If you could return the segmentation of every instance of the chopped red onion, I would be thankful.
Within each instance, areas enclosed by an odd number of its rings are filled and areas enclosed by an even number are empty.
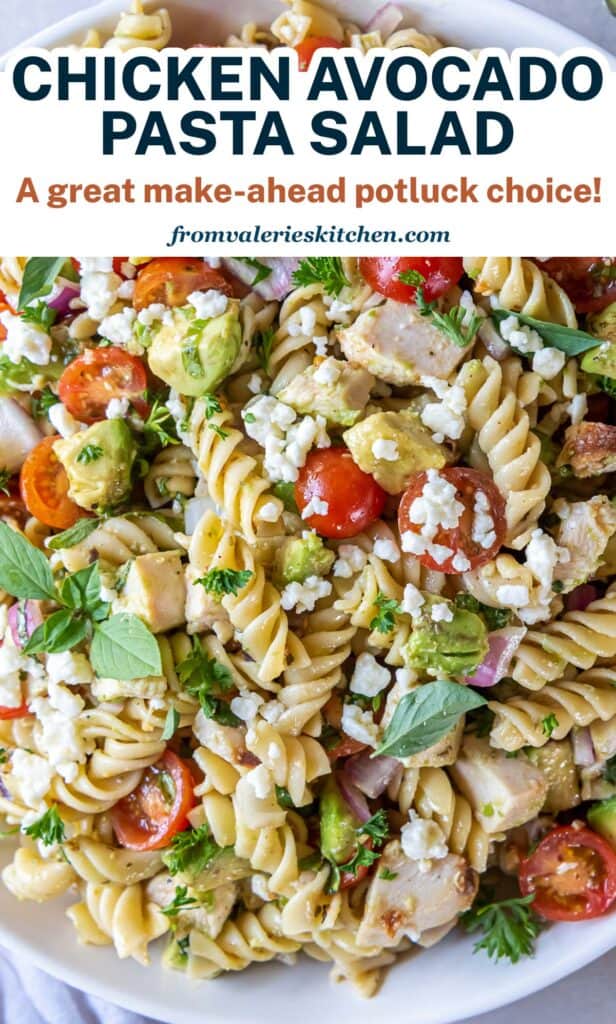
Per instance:
[[[404,18],[402,11],[394,4],[388,3],[378,9],[366,26],[365,32],[380,32],[381,36],[384,42],[398,27]]]
[[[12,474],[20,470],[27,455],[39,442],[42,438],[42,434],[31,418],[17,402],[10,398],[0,398],[0,466]]]
[[[582,728],[575,728],[572,732],[572,742],[574,763],[579,766],[585,767],[589,767],[594,764],[596,760],[596,756],[590,730],[587,726]]]
[[[402,766],[399,760],[387,756],[371,757],[369,752],[364,752],[348,759],[345,764],[343,774],[347,780],[369,798],[375,798],[381,795],[397,775],[402,772]]]
[[[49,307],[57,311],[60,318],[66,316],[71,310],[70,303],[80,295],[80,284],[63,278],[57,278],[56,287],[60,289],[48,302]]]
[[[592,584],[586,583],[577,587],[565,596],[565,607],[566,611],[583,611],[591,603],[596,600],[601,596],[601,592],[598,587]]]
[[[42,624],[43,620],[39,602],[34,600],[26,600],[22,602],[17,602],[10,607],[8,613],[8,623],[13,641],[16,647],[21,648],[34,632],[37,627]]]
[[[479,331],[479,336],[490,356],[501,363],[507,356],[511,354],[511,349],[509,345],[501,336],[491,320],[487,318],[482,321]]]
[[[239,259],[224,259],[223,264],[232,274],[245,284],[249,286],[267,301],[282,301],[291,290],[293,286],[292,277],[299,264],[299,259],[275,257],[265,258],[259,257],[258,262],[272,271],[267,277],[255,284],[253,282],[258,274],[259,268],[250,263],[245,262]]]
[[[483,662],[476,670],[473,676],[467,677],[466,681],[469,686],[483,688],[493,686],[501,680],[507,673],[512,657],[526,632],[523,627],[509,627],[504,629],[492,632],[488,635],[489,650]]]
[[[362,823],[368,820],[371,816],[370,810],[364,795],[341,773],[338,777],[339,788],[344,799],[355,816]]]

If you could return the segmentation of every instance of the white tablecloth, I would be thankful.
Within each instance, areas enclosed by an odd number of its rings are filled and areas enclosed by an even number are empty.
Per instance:
[[[78,992],[50,978],[28,965],[13,966],[5,951],[0,950],[0,1024],[151,1024],[145,1019]],[[616,951],[577,974],[535,996],[502,1010],[477,1018],[473,1024],[517,1024],[521,1021],[545,1024],[567,1024],[584,1019],[596,1024],[614,1024],[614,979],[616,975]],[[46,25],[83,7],[83,0],[0,0],[0,53]],[[525,5],[573,27],[612,52],[616,52],[616,20],[607,14],[602,0],[522,0]],[[472,0],[466,1],[472,18]]]

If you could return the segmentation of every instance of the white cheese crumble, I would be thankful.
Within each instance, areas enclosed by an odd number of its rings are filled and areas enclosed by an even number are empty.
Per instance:
[[[518,609],[528,605],[530,601],[530,594],[527,586],[518,584],[504,584],[497,588],[496,593],[497,599],[501,605],[507,606]]]
[[[356,545],[343,544],[338,547],[338,557],[333,566],[333,576],[347,579],[362,571],[367,563],[367,555],[361,548]]]
[[[15,749],[11,757],[11,774],[18,787],[19,796],[29,807],[37,808],[50,787],[53,775],[53,769],[50,763],[44,758],[21,749]]]
[[[266,502],[259,508],[256,518],[264,522],[273,523],[277,522],[280,516],[278,505],[274,501]]]
[[[453,621],[454,613],[450,605],[445,602],[440,602],[433,605],[430,610],[431,618],[433,622],[449,622]]]
[[[93,670],[85,654],[66,651],[67,652],[47,654],[46,671],[51,682],[56,683],[62,682],[68,685],[87,685],[93,681]]]
[[[358,656],[350,683],[350,691],[367,697],[374,697],[390,684],[391,680],[390,671],[379,663],[372,654],[365,652]]]
[[[565,364],[566,358],[565,353],[555,348],[547,347],[540,350],[533,355],[532,366],[533,371],[539,374],[544,380],[549,381],[556,377],[562,370]]]
[[[101,322],[98,329],[100,335],[116,345],[127,347],[133,339],[133,325],[136,318],[135,310],[132,307],[128,306],[119,312],[105,317]]]
[[[250,691],[242,691],[240,695],[233,698],[230,703],[231,710],[238,718],[247,723],[253,722],[257,715],[259,707],[264,703],[263,698],[259,695]]]
[[[88,270],[84,272],[82,263],[82,272],[80,286],[80,297],[83,304],[87,307],[88,315],[95,321],[100,322],[109,314],[118,297],[118,291],[122,284],[122,278],[111,270]]]
[[[261,764],[250,771],[244,776],[243,781],[252,787],[256,796],[260,799],[266,799],[273,794],[274,786],[272,777],[265,766]]]
[[[6,338],[2,345],[2,353],[13,363],[19,363],[23,357],[38,366],[47,366],[50,360],[51,348],[51,337],[43,328],[36,324],[25,321],[21,316],[14,316],[8,312],[0,313],[0,321],[6,330]]]
[[[460,383],[450,386],[447,382],[432,376],[423,376],[421,380],[422,385],[432,390],[441,401],[434,403],[428,403],[421,412],[421,420],[424,425],[433,432],[433,440],[437,443],[442,443],[447,438],[455,440],[460,439],[465,427],[465,415],[467,407],[466,393]]]
[[[61,402],[58,402],[49,408],[48,415],[50,421],[56,432],[64,438],[71,436],[86,428],[86,424],[84,424],[75,419]]]
[[[452,562],[452,566],[455,571],[461,573],[468,571],[471,566],[470,560],[461,552],[459,552],[454,555]]]
[[[433,539],[440,527],[447,530],[456,528],[465,506],[456,499],[456,488],[434,469],[429,469],[421,495],[414,499],[408,513],[411,522],[421,527],[420,532],[406,531],[402,534],[402,550],[417,555],[428,553],[439,565],[455,554],[449,546],[435,543]],[[461,568],[455,571],[466,571]]]
[[[341,375],[341,368],[338,364],[336,359],[331,357],[324,360],[317,368],[314,373],[313,378],[315,382],[325,385],[331,385],[337,382]]]
[[[313,515],[320,516],[326,516],[330,508],[328,502],[316,496],[312,496],[302,511],[301,514],[302,519],[307,519]]]
[[[249,378],[247,383],[247,387],[251,394],[257,395],[261,393],[262,389],[262,380],[261,376],[257,373],[253,373]]]
[[[369,711],[363,711],[357,704],[345,704],[342,709],[341,728],[349,737],[374,748],[379,744],[379,726],[375,722],[372,715]]]
[[[489,548],[496,542],[496,537],[494,520],[490,512],[491,506],[488,498],[484,491],[478,489],[475,494],[473,514],[472,533],[472,540],[485,549]]]
[[[586,394],[578,394],[573,397],[568,405],[567,409],[572,425],[577,425],[583,421],[588,409],[587,397]]]
[[[499,327],[502,338],[522,354],[527,355],[540,351],[543,347],[543,340],[537,332],[525,325],[520,324],[516,316],[511,315],[500,322]]]
[[[379,438],[372,443],[371,449],[373,456],[377,459],[381,459],[385,461],[394,462],[399,459],[399,451],[398,446],[395,440],[391,440]]]
[[[401,605],[403,612],[415,617],[419,614],[421,607],[425,604],[425,599],[418,588],[413,583],[407,583],[403,592],[403,597]]]
[[[294,409],[272,396],[261,395],[248,403],[241,413],[247,435],[263,447],[265,452],[264,465],[265,472],[272,481],[295,482],[313,445],[321,448],[331,446],[331,441],[327,434],[325,418],[319,415],[299,418]]]
[[[412,808],[409,812],[409,822],[402,827],[400,837],[401,847],[406,857],[411,860],[420,861],[426,861],[442,859],[448,855],[449,851],[446,841],[446,837],[438,823],[430,819],[421,818]]]
[[[199,291],[192,292],[188,297],[187,301],[195,309],[198,319],[211,319],[225,313],[228,306],[228,297],[219,291],[211,289],[205,292]]]
[[[167,307],[161,303],[153,303],[141,310],[137,315],[137,322],[139,323],[147,328],[151,327],[156,321],[162,320],[167,312]]]
[[[397,545],[390,538],[376,538],[373,545],[373,552],[375,556],[385,561],[396,563],[400,558],[400,552]]]
[[[332,586],[330,582],[313,575],[308,577],[303,583],[293,582],[286,585],[281,593],[281,605],[284,610],[288,611],[295,608],[298,613],[313,611],[317,601],[329,595],[332,591]]]
[[[130,403],[128,398],[125,397],[121,398],[112,398],[106,406],[105,414],[107,419],[122,419],[126,418],[129,408]]]

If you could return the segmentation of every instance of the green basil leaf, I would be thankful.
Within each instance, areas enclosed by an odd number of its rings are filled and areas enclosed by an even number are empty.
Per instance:
[[[575,356],[599,345],[602,340],[581,330],[566,327],[558,324],[546,322],[515,312],[500,309],[492,310],[492,318],[498,323],[511,316],[515,316],[519,322],[535,330],[549,347],[553,347],[562,351],[570,357]]]
[[[87,622],[82,619],[76,619],[71,611],[63,609],[54,613],[41,625],[34,631],[24,647],[24,653],[28,654],[43,653],[60,653],[71,649],[84,640],[87,634]]]
[[[401,758],[411,756],[433,746],[455,726],[462,715],[487,703],[485,699],[468,687],[444,679],[422,685],[403,697],[395,710],[392,720],[385,731],[382,742],[372,756],[384,754]]]
[[[0,521],[0,587],[15,598],[44,600],[56,598],[56,590],[49,562],[43,553],[32,545],[25,537],[8,527],[6,523]]]
[[[98,676],[124,680],[162,675],[162,666],[160,652],[156,639],[140,619],[130,614],[122,613],[113,616],[95,628],[91,649],[90,659],[95,672]]]
[[[180,722],[180,715],[177,709],[173,706],[169,708],[161,737],[162,740],[170,740],[176,732]]]
[[[100,519],[96,518],[84,518],[77,521],[75,525],[64,531],[51,537],[47,542],[47,547],[51,550],[59,550],[71,548],[85,540],[100,524]]]
[[[97,611],[101,604],[100,593],[101,584],[98,563],[97,561],[69,576],[63,581],[60,591],[60,595],[63,602],[68,608],[92,612]]]
[[[27,261],[24,271],[17,307],[19,312],[33,300],[49,293],[65,262],[66,257],[54,257],[50,258],[32,257]]]

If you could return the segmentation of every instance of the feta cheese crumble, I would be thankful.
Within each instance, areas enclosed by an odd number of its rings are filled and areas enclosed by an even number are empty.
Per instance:
[[[105,414],[107,419],[122,419],[126,418],[129,408],[130,403],[128,398],[125,397],[121,398],[112,398],[106,406]]]
[[[379,726],[375,722],[370,711],[364,711],[356,704],[345,704],[342,709],[341,726],[342,730],[350,737],[373,748],[377,747],[379,740]]]
[[[381,459],[385,461],[394,462],[399,458],[399,450],[396,441],[379,438],[374,441],[371,448],[373,456],[377,459]]]
[[[313,379],[318,383],[325,385],[331,385],[337,382],[341,375],[341,368],[337,365],[337,361],[332,357],[324,360],[315,370]]]
[[[328,502],[317,497],[318,496],[313,496],[302,510],[301,515],[302,519],[307,519],[313,515],[322,516],[328,515],[329,507]]]
[[[367,555],[361,548],[356,545],[341,544],[338,549],[338,557],[333,566],[333,576],[347,579],[362,571],[367,563]]]
[[[332,593],[332,583],[313,575],[308,577],[303,583],[293,582],[286,585],[281,593],[281,605],[285,612],[295,608],[298,613],[309,612],[313,611],[318,600]]]
[[[447,382],[432,376],[423,376],[421,380],[422,385],[431,389],[441,401],[434,403],[428,403],[421,412],[420,417],[423,424],[433,432],[433,440],[437,443],[443,443],[446,438],[454,440],[460,439],[465,427],[465,415],[467,407],[466,393],[460,384],[454,384],[450,386]]]
[[[13,363],[17,364],[24,358],[39,366],[47,366],[50,360],[52,340],[49,334],[39,325],[26,321],[20,316],[13,316],[10,312],[5,312],[0,315],[0,322],[6,330],[6,337],[2,345],[2,353]]]
[[[390,684],[391,678],[389,670],[385,667],[380,665],[372,654],[365,652],[358,656],[350,683],[350,691],[367,697],[374,697]]]
[[[483,490],[477,490],[475,494],[473,514],[472,533],[472,540],[483,548],[488,549],[495,543],[496,537],[494,520],[491,514],[491,508],[489,500]]]
[[[373,545],[373,554],[384,561],[395,563],[400,559],[400,552],[397,545],[390,538],[376,538]]]
[[[330,446],[331,442],[326,430],[326,419],[320,415],[299,417],[295,410],[272,396],[260,395],[246,405],[241,414],[247,435],[263,447],[265,452],[264,465],[265,471],[271,481],[295,482],[313,445],[321,448]]]
[[[430,610],[431,618],[433,622],[449,622],[453,621],[454,613],[450,605],[444,602],[440,602],[433,605]]]
[[[192,292],[188,297],[187,301],[195,310],[198,319],[208,320],[221,315],[226,312],[228,305],[228,297],[219,291],[211,289],[205,292],[199,291]]]
[[[556,377],[562,370],[565,364],[566,358],[565,353],[555,348],[547,347],[540,350],[533,355],[532,366],[533,371],[539,374],[544,380],[549,381]]]
[[[414,618],[419,614],[421,608],[425,603],[425,599],[418,588],[413,583],[407,583],[403,592],[403,597],[401,605],[402,611],[410,615]]]
[[[136,318],[136,312],[131,306],[127,306],[121,311],[111,315],[107,316],[100,322],[98,330],[100,335],[116,345],[125,347],[129,345],[133,339],[133,325]]]
[[[402,826],[400,838],[402,850],[408,859],[418,861],[428,861],[442,859],[447,856],[449,852],[445,835],[438,823],[430,819],[421,818],[412,808],[409,812],[409,822]]]

